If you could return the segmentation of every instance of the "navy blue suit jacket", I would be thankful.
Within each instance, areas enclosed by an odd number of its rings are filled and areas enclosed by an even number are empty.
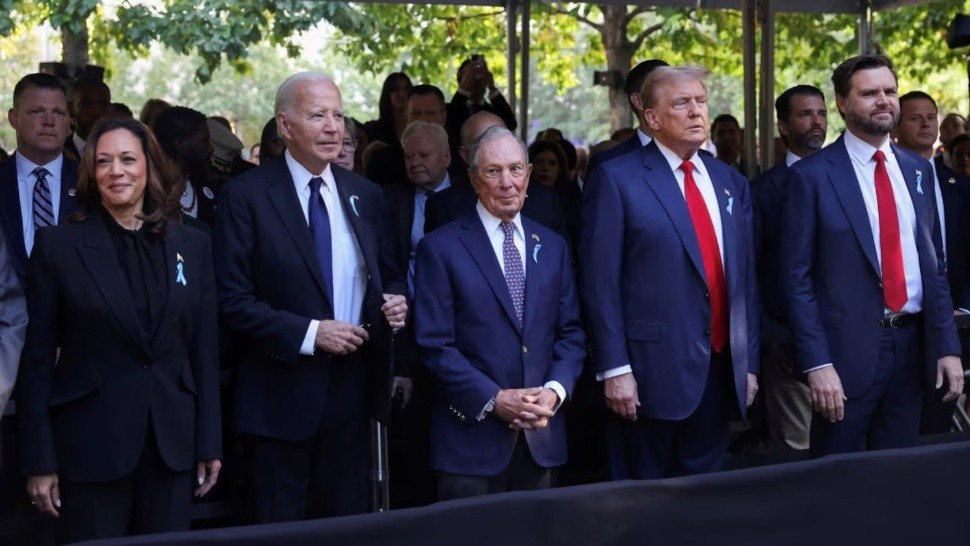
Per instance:
[[[711,309],[701,252],[685,198],[669,165],[653,141],[639,152],[626,153],[593,169],[585,190],[580,245],[580,282],[597,373],[628,364],[632,366],[641,405],[637,413],[654,419],[681,420],[691,415],[700,403],[707,381],[711,357],[710,333]],[[724,252],[723,260],[729,309],[729,343],[739,415],[745,415],[747,373],[759,371],[758,314],[752,227],[752,211],[746,179],[725,164],[705,154],[698,154],[712,179],[720,207]]]
[[[774,342],[789,342],[790,338],[784,313],[784,299],[779,278],[779,254],[782,242],[780,234],[781,210],[784,188],[784,179],[787,175],[788,165],[783,162],[763,173],[750,183],[754,208],[755,244],[760,300],[763,311],[761,323],[761,339],[763,343]]]
[[[640,143],[639,134],[637,133],[612,148],[595,154],[590,158],[587,170],[591,173],[594,168],[607,161],[638,149],[642,147]]]
[[[166,271],[163,277],[172,283],[155,335],[150,339],[143,333],[112,242],[100,214],[96,212],[80,223],[70,222],[38,231],[28,270],[27,300],[30,320],[17,389],[17,403],[21,427],[24,471],[28,476],[58,472],[61,478],[74,481],[110,481],[130,474],[141,460],[147,428],[151,422],[163,462],[175,472],[189,472],[197,461],[221,457],[221,434],[216,297],[210,238],[192,227],[169,223],[164,240]],[[184,284],[177,283],[177,257],[182,256]]]
[[[803,372],[827,363],[833,363],[840,377],[846,397],[863,396],[872,382],[878,359],[883,330],[876,323],[884,316],[884,298],[875,244],[865,204],[844,140],[841,136],[837,141],[792,166],[784,183],[786,187],[781,224],[782,249],[780,270],[788,315],[797,354],[797,364]],[[932,172],[926,159],[893,145],[893,151],[906,182],[916,215],[916,243],[923,290],[925,369],[928,386],[934,387],[938,357],[960,354],[941,252],[932,237],[934,220],[933,211]]]
[[[970,181],[952,170],[939,158],[934,158],[935,164],[942,195],[944,210],[944,221],[946,225],[946,247],[947,275],[952,300],[955,308],[970,309]],[[938,227],[939,221],[933,227]]]
[[[23,233],[23,217],[20,208],[20,199],[16,168],[16,154],[14,154],[0,165],[0,220],[17,275],[21,282],[24,282],[28,258]],[[77,209],[77,203],[74,196],[78,174],[78,162],[64,156],[61,177],[61,191],[59,208],[57,212],[58,224],[66,222],[69,215]]]
[[[478,214],[474,212],[425,236],[418,246],[416,260],[415,329],[422,361],[438,387],[431,422],[431,466],[439,471],[492,477],[508,467],[519,434],[491,413],[480,422],[476,419],[488,401],[502,389],[539,387],[555,379],[570,394],[583,366],[585,339],[581,328],[579,306],[567,242],[556,233],[527,218],[522,218],[526,244],[526,279],[523,327],[519,326],[504,275]],[[566,430],[562,408],[545,429],[523,432],[535,462],[543,467],[559,466],[566,461]]]
[[[290,441],[302,441],[317,432],[325,406],[331,355],[318,350],[310,357],[299,352],[312,319],[322,320],[333,319],[334,313],[305,216],[284,158],[279,158],[234,178],[220,192],[214,235],[220,318],[240,344],[237,378],[235,423],[239,433]],[[331,165],[339,198],[362,253],[368,276],[361,321],[370,325],[371,340],[358,351],[376,384],[385,382],[390,367],[383,343],[386,323],[380,309],[383,302],[378,256],[377,230],[381,191],[375,184],[347,170]],[[389,395],[389,388],[385,397],[373,397],[380,409]],[[360,393],[360,396],[372,396],[376,393]]]

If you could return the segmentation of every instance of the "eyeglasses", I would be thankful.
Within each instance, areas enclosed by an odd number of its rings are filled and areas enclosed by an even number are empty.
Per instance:
[[[356,151],[357,141],[350,139],[344,139],[342,142],[342,149],[346,152],[350,153]]]

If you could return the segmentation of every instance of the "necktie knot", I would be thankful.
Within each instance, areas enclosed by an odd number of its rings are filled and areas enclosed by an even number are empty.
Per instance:
[[[884,162],[886,160],[886,156],[882,150],[876,150],[873,156],[873,159],[878,163]]]
[[[36,178],[38,180],[45,180],[50,173],[46,168],[42,167],[37,167],[31,172]]]
[[[506,238],[514,236],[514,223],[505,221],[500,224],[504,234]]]
[[[323,179],[320,177],[315,177],[310,179],[310,188],[314,195],[319,194],[321,187],[323,183]]]
[[[693,163],[688,160],[684,160],[680,166],[681,170],[687,175],[691,175],[694,168]]]

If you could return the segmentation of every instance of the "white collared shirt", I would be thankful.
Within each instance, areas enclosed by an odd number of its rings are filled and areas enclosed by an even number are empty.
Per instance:
[[[646,146],[654,139],[649,135],[642,131],[639,127],[637,130],[637,136],[642,146]]]
[[[915,238],[916,224],[915,210],[910,194],[887,135],[885,141],[879,148],[886,155],[886,165],[893,191],[899,222],[904,271],[908,298],[900,312],[907,313],[916,313],[922,310],[922,284]],[[844,140],[866,207],[878,262],[881,270],[881,251],[878,206],[874,179],[876,162],[873,158],[876,148],[857,137],[847,130],[844,134]],[[929,173],[924,173],[924,187],[929,188],[933,181]],[[886,308],[885,313],[893,312]]]
[[[183,213],[194,218],[198,218],[198,199],[192,184],[188,178],[186,178],[186,187],[183,193],[180,197],[180,206]]]
[[[505,273],[504,252],[503,248],[505,237],[504,231],[501,226],[502,220],[489,213],[480,201],[476,205],[477,214],[484,227],[497,260],[504,275]],[[523,274],[525,274],[527,262],[525,258],[525,236],[521,218],[521,214],[517,213],[511,222],[515,226],[513,240],[523,267]],[[566,398],[566,392],[563,386],[557,381],[549,381],[542,386],[551,389],[558,394],[559,400],[554,409],[556,411]],[[478,420],[484,419],[486,413],[484,409],[479,413]]]
[[[348,205],[343,203],[339,196],[332,170],[329,163],[322,173],[312,173],[294,159],[288,150],[284,155],[305,220],[309,227],[309,201],[312,193],[310,183],[312,178],[319,177],[323,179],[320,189],[320,193],[327,208],[331,230],[334,320],[356,325],[360,324],[362,313],[362,307],[367,286],[367,272],[363,256],[349,221],[348,214],[353,214]],[[320,320],[311,320],[300,351],[303,355],[313,355],[315,347],[315,339]]]
[[[414,295],[414,282],[416,247],[424,235],[425,217],[425,211],[427,199],[431,194],[439,192],[451,187],[450,175],[446,171],[443,180],[433,189],[429,189],[419,186],[415,186],[414,205],[410,239],[411,247],[409,255],[408,270],[408,281],[409,297],[413,299]]]
[[[802,158],[789,150],[786,154],[785,158],[786,166],[790,167]]]
[[[50,192],[55,226],[58,222],[62,182],[61,177],[64,159],[63,154],[58,154],[55,159],[44,165],[37,165],[19,153],[15,153],[15,157],[23,235],[26,252],[28,256],[31,254],[34,243],[35,227],[33,219],[33,193],[37,179],[33,172],[39,166],[45,168],[48,172],[46,178]]]

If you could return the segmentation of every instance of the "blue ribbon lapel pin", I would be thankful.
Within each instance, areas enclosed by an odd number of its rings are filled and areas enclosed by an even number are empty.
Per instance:
[[[176,276],[175,283],[186,287],[187,283],[186,278],[184,274],[184,266],[185,262],[181,254],[177,252],[176,257],[177,262],[176,265]]]

